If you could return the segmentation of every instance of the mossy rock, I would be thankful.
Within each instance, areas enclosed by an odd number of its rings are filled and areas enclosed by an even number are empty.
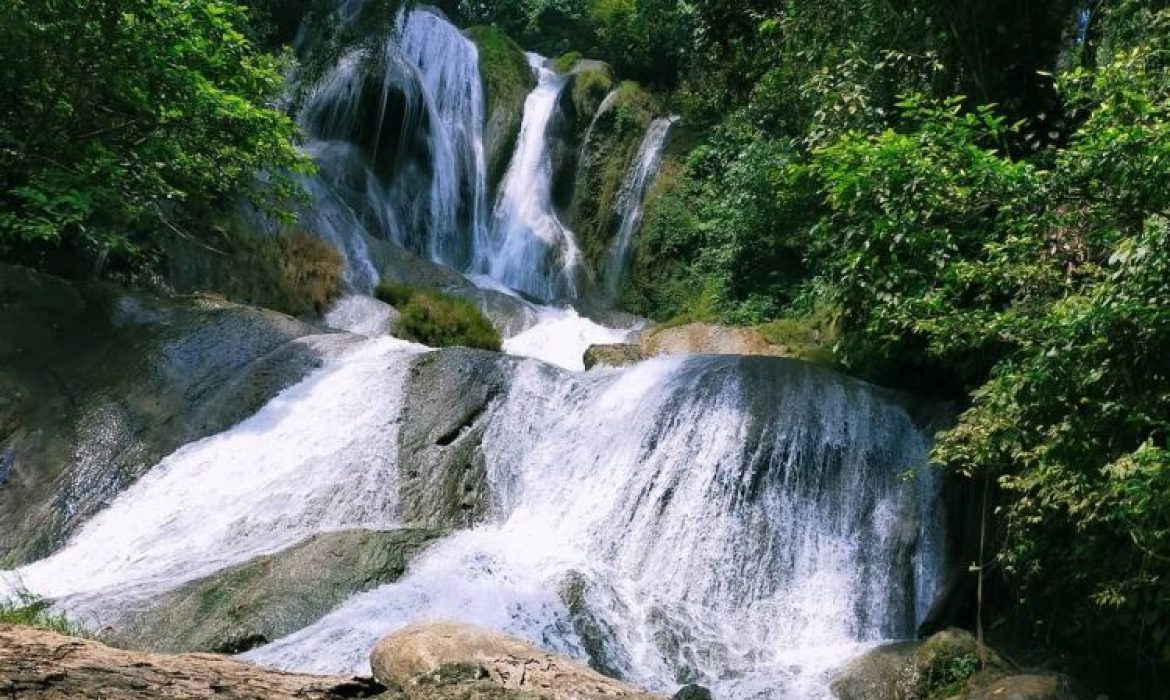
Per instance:
[[[619,216],[615,209],[619,191],[634,160],[646,131],[659,108],[656,99],[637,84],[626,81],[606,98],[589,127],[580,151],[569,215],[570,226],[575,232],[582,252],[593,269],[602,269],[619,222]]]
[[[528,95],[535,87],[535,77],[523,51],[502,29],[494,26],[476,26],[467,30],[467,35],[477,46],[485,100],[484,148],[489,184],[494,190],[505,174],[520,133],[525,102]]]
[[[973,635],[961,630],[948,629],[920,642],[905,642],[881,646],[851,661],[831,682],[831,691],[840,700],[943,700],[961,695],[968,680],[981,669],[979,644]],[[1007,670],[1007,663],[990,649],[983,649],[989,670]]]

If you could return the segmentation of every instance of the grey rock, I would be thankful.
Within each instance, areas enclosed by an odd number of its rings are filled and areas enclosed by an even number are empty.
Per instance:
[[[412,527],[443,528],[468,526],[479,521],[488,510],[489,496],[482,442],[495,401],[507,391],[510,375],[504,368],[512,360],[495,353],[458,348],[422,354],[413,360],[404,389],[404,409],[399,434],[399,492],[402,522]]]
[[[354,339],[344,334],[320,336],[321,330],[282,314],[228,303],[208,296],[159,300],[103,284],[75,284],[12,266],[0,265],[0,472],[0,567],[18,566],[52,552],[82,522],[168,454],[183,445],[224,430],[254,413],[283,389],[295,383]]]
[[[380,531],[354,530],[316,535],[286,550],[227,569],[146,602],[116,622],[106,639],[119,646],[169,653],[190,652],[241,653],[301,629],[329,612],[353,595],[398,580],[414,556],[443,533],[430,530],[406,530]]]

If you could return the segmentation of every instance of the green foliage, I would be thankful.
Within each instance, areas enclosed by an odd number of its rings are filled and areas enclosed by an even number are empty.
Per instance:
[[[269,106],[282,87],[277,59],[258,52],[247,38],[246,11],[225,0],[142,0],[75,3],[55,0],[15,0],[0,7],[0,75],[7,96],[0,107],[0,255],[8,259],[70,271],[102,261],[129,262],[141,255],[156,235],[174,235],[184,205],[193,202],[217,203],[242,193],[266,208],[297,191],[283,173],[307,167],[292,143],[295,131],[291,120]],[[257,182],[257,171],[270,173]]]
[[[376,288],[375,297],[395,307],[401,315],[397,330],[407,338],[432,347],[451,347],[460,346],[500,352],[502,342],[498,332],[481,310],[469,301],[444,293],[391,283],[382,283]]]
[[[573,69],[577,62],[583,58],[582,54],[578,51],[570,51],[556,58],[553,62],[552,66],[554,71],[562,74],[567,73]]]
[[[837,321],[838,311],[826,306],[821,306],[806,314],[779,317],[757,328],[766,342],[785,348],[792,356],[828,364],[836,364],[835,348],[839,341],[839,331]]]
[[[71,636],[86,636],[85,630],[62,615],[50,612],[51,602],[26,592],[18,592],[15,600],[7,602],[0,602],[0,625],[9,625],[38,628],[52,631]]]
[[[931,668],[922,694],[925,700],[946,700],[961,696],[968,680],[981,670],[981,662],[977,655],[969,653],[946,658],[938,667]]]

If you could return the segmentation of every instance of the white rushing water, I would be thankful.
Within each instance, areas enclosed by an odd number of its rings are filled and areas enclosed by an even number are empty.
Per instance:
[[[609,328],[582,316],[572,308],[539,307],[537,323],[532,327],[504,341],[503,350],[509,354],[538,359],[565,369],[577,371],[584,370],[584,354],[591,346],[622,343],[628,342],[637,328],[621,329]]]
[[[632,168],[627,174],[618,195],[617,209],[620,214],[620,223],[609,252],[603,279],[610,298],[616,298],[628,262],[629,250],[634,238],[642,223],[644,199],[657,174],[670,130],[679,118],[671,116],[655,119],[650,125],[641,143]]]
[[[313,202],[304,214],[305,225],[336,246],[346,256],[348,280],[355,289],[368,292],[377,281],[376,267],[368,249],[367,238],[391,240],[432,260],[463,269],[469,265],[476,247],[486,245],[486,177],[482,138],[484,103],[476,45],[436,11],[423,8],[400,14],[397,28],[380,49],[359,48],[348,51],[310,91],[299,119],[310,139],[305,148],[318,166],[318,173],[303,180]],[[353,21],[356,9],[341,14]]]
[[[161,462],[84,526],[61,551],[44,560],[0,576],[0,588],[24,588],[54,599],[85,625],[98,629],[122,602],[171,589],[185,582],[262,554],[276,551],[317,532],[357,527],[384,528],[395,524],[397,465],[393,448],[401,405],[403,376],[410,356],[422,348],[393,338],[368,341],[329,361],[326,367],[279,395],[255,415],[227,431],[183,447]]]
[[[588,649],[609,671],[663,692],[693,680],[711,686],[718,697],[827,698],[826,673],[867,643],[911,635],[934,591],[941,537],[935,480],[925,459],[929,441],[901,409],[865,386],[802,364],[765,359],[693,358],[657,360],[626,371],[595,372],[572,379],[536,364],[522,366],[504,406],[493,417],[484,443],[494,504],[489,524],[448,537],[423,556],[400,582],[357,597],[313,626],[246,655],[250,660],[292,669],[322,672],[365,672],[370,647],[388,631],[421,619],[450,618],[512,632],[549,648],[584,658]],[[566,598],[583,608],[592,625],[575,625]]]
[[[529,53],[529,62],[538,75],[538,85],[526,100],[517,150],[501,185],[501,191],[494,215],[491,244],[478,264],[478,269],[507,286],[542,300],[572,298],[578,295],[581,270],[581,255],[573,234],[558,218],[552,202],[552,165],[547,136],[548,127],[567,78],[545,67],[545,58]]]

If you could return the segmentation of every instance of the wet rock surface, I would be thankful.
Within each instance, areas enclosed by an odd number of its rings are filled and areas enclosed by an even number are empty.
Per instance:
[[[286,550],[223,571],[147,602],[114,624],[108,639],[119,646],[163,652],[197,652],[240,653],[298,630],[314,622],[353,595],[399,579],[413,557],[444,533],[435,530],[404,530],[382,531],[356,530],[319,534]]]
[[[53,551],[77,526],[166,455],[185,444],[219,432],[243,420],[354,340],[346,335],[323,335],[320,329],[278,313],[232,304],[210,296],[160,300],[101,284],[75,284],[12,266],[0,266],[0,567],[20,565]]]
[[[470,526],[480,520],[488,510],[489,495],[482,443],[490,412],[496,401],[506,393],[509,382],[507,367],[513,361],[494,353],[463,349],[451,349],[421,355],[413,363],[406,383],[403,418],[399,434],[399,491],[402,522],[412,527],[445,528]]]

